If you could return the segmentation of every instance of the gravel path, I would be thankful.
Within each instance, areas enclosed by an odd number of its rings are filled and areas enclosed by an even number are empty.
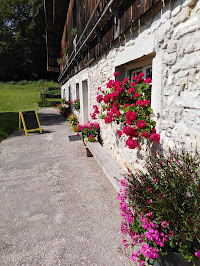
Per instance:
[[[119,266],[134,265],[120,252],[121,242],[119,206],[116,191],[93,157],[87,157],[82,141],[68,141],[68,135],[75,135],[70,125],[53,109],[43,109],[38,112],[44,134],[31,133],[27,136],[23,133],[16,132],[0,144],[0,262],[0,266],[27,265],[68,265],[77,265]]]

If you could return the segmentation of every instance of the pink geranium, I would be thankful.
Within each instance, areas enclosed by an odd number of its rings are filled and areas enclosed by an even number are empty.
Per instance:
[[[156,143],[158,143],[160,140],[160,135],[155,133],[154,133],[150,136],[150,140],[152,140]]]
[[[118,72],[114,72],[113,76],[114,75],[116,77],[120,74]]]

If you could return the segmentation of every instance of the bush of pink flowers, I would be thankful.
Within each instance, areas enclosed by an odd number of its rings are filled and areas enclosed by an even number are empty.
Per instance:
[[[156,122],[151,120],[152,110],[150,106],[150,98],[151,94],[150,85],[151,81],[150,77],[144,80],[144,75],[142,72],[132,78],[132,82],[126,77],[121,83],[117,80],[109,80],[107,84],[107,89],[105,90],[99,87],[97,95],[97,101],[98,105],[93,105],[94,111],[92,115],[91,115],[93,119],[96,119],[98,114],[100,114],[100,118],[104,119],[105,123],[108,124],[114,122],[116,122],[123,125],[123,128],[117,132],[119,139],[122,135],[126,136],[126,144],[130,149],[134,149],[140,145],[139,142],[141,138],[149,139],[155,143],[159,142],[160,138],[160,135],[156,133],[156,129],[155,128]],[[113,76],[117,77],[118,73],[116,71]]]
[[[123,220],[121,224],[122,239],[126,250],[133,250],[136,245],[138,251],[131,251],[130,259],[138,262],[142,265],[150,265],[162,255],[166,255],[170,250],[181,254],[184,260],[188,262],[195,261],[200,264],[200,182],[199,169],[200,157],[197,151],[193,153],[189,152],[183,147],[180,151],[175,150],[167,154],[162,155],[157,153],[146,160],[146,171],[136,171],[136,173],[130,173],[127,178],[121,181],[123,189],[119,192],[118,197],[120,204],[121,216]]]
[[[82,136],[83,141],[84,140],[87,139],[89,141],[93,141],[95,138],[95,141],[99,133],[100,127],[99,128],[99,123],[95,121],[89,121],[88,119],[87,123],[86,123],[82,125],[78,124],[78,131],[81,132]]]

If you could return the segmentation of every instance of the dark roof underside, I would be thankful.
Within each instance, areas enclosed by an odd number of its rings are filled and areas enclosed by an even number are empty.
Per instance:
[[[47,61],[47,70],[50,71],[59,72],[59,67],[56,59],[60,57],[61,44],[60,41],[62,38],[63,31],[69,5],[70,0],[45,0],[45,17],[46,29]]]

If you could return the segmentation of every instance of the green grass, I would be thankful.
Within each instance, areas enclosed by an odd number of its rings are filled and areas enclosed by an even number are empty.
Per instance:
[[[37,82],[21,81],[17,83],[13,82],[9,82],[5,83],[0,82],[0,141],[4,139],[15,130],[18,126],[18,113],[22,111],[29,111],[41,109],[38,105],[38,101],[40,100],[40,90],[43,89],[54,86],[58,86],[58,84],[54,82],[50,82],[42,80]]]
[[[50,102],[51,101],[57,101],[61,102],[63,100],[60,98],[46,98],[46,100]]]

